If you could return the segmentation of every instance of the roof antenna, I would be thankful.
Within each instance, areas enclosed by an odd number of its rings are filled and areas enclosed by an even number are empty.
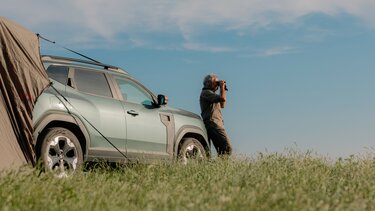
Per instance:
[[[96,63],[102,64],[102,63],[96,60],[82,54],[71,49],[70,49],[58,44],[54,41],[52,41],[42,36],[38,33],[37,34],[36,33],[37,37],[42,39],[53,44],[57,45],[62,48],[69,51],[74,53],[80,56],[92,61]]]

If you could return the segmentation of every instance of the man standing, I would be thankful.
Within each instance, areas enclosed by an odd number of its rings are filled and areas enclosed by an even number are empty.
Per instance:
[[[200,97],[201,116],[202,116],[208,134],[208,138],[211,139],[217,152],[219,156],[226,155],[231,155],[232,151],[232,147],[228,136],[225,130],[224,125],[221,109],[225,107],[226,99],[226,84],[224,80],[219,80],[216,74],[209,74],[204,78],[203,83],[203,88]],[[215,93],[219,87],[220,89],[220,95]]]

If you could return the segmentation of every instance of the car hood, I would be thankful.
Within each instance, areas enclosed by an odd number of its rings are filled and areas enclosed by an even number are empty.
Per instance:
[[[202,118],[198,115],[192,112],[177,108],[173,108],[169,107],[166,109],[168,110],[174,114],[179,115],[185,116],[198,119],[200,119]]]

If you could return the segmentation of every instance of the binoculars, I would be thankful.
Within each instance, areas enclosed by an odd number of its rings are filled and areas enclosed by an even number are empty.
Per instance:
[[[227,92],[228,91],[227,86],[225,81],[223,82],[225,83],[224,88]],[[221,79],[220,81],[216,81],[217,86],[220,86]]]

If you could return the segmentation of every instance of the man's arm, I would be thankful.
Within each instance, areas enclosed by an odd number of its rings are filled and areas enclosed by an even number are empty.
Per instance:
[[[223,81],[220,81],[220,104],[221,108],[224,108],[226,103],[226,94],[225,85],[225,81],[221,80]]]

